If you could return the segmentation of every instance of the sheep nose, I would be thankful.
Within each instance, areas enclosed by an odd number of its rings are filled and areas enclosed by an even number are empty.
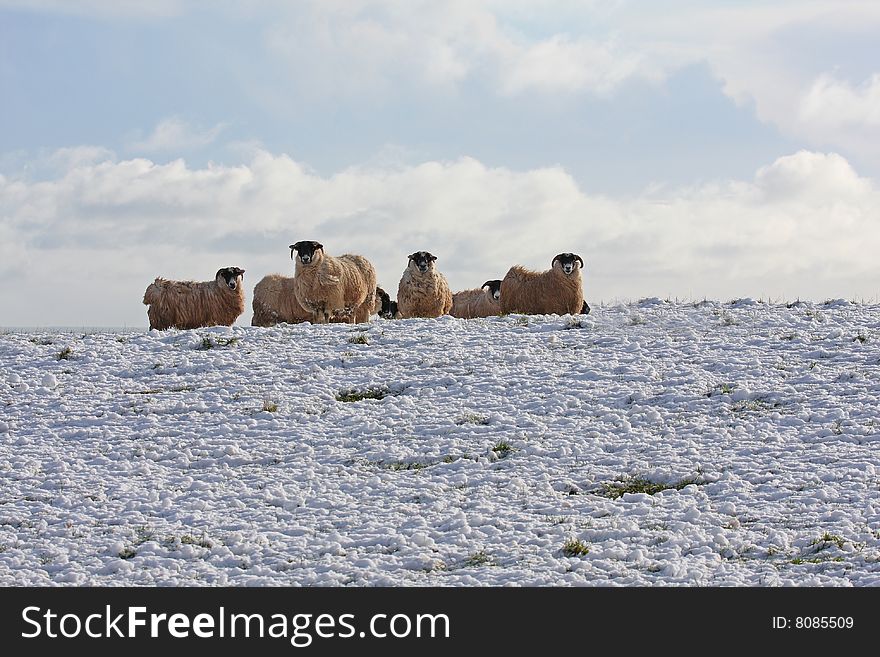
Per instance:
[[[304,255],[302,256],[301,257],[301,261],[305,264],[309,263],[311,258],[309,257],[311,256]]]

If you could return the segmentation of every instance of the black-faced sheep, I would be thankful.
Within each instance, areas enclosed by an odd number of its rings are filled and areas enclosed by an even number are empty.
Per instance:
[[[376,300],[373,313],[384,319],[393,319],[397,318],[397,302],[392,300],[386,291],[380,287],[377,287],[376,294]]]
[[[445,276],[434,268],[437,257],[425,251],[418,251],[408,256],[409,262],[400,280],[397,297],[398,309],[401,318],[411,318],[416,317],[433,318],[448,314],[452,307],[452,295]]]
[[[582,311],[584,302],[581,275],[583,261],[580,256],[572,253],[561,253],[553,258],[550,270],[543,272],[534,272],[517,265],[509,270],[502,282],[500,305],[503,313],[543,314],[576,314]]]
[[[367,323],[374,307],[376,291],[376,274],[373,265],[363,256],[347,254],[336,257],[325,255],[322,244],[315,241],[301,241],[290,245],[292,260],[296,251],[294,285],[295,298],[303,308],[311,313],[313,323],[327,323],[333,317],[349,323]]]
[[[484,282],[482,288],[462,291],[453,294],[453,304],[450,314],[454,317],[466,319],[501,315],[500,298],[500,289],[502,281],[497,279]]]
[[[257,283],[254,289],[252,306],[253,310],[252,326],[273,326],[280,322],[293,323],[299,323],[312,320],[313,315],[302,307],[297,300],[294,291],[294,278],[275,274],[271,274],[266,276]]]
[[[151,329],[163,330],[169,328],[189,329],[207,326],[222,325],[231,326],[244,311],[245,301],[242,277],[245,271],[237,267],[229,267],[218,270],[214,280],[205,282],[167,280],[163,278],[156,278],[154,282],[147,287],[142,302],[148,306],[148,316]]]

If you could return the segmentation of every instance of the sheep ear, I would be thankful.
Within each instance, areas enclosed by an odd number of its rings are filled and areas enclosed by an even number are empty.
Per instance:
[[[313,241],[312,244],[314,249],[316,250],[320,249],[323,250],[323,248],[324,248],[322,244],[316,241]]]
[[[431,261],[433,262],[437,260],[437,256],[431,255],[430,258]]]
[[[417,252],[409,255],[407,259],[412,260],[416,258],[418,254],[417,255]]]
[[[291,252],[290,256],[292,260],[294,257],[294,252],[298,250],[299,244],[299,243],[288,245]]]
[[[482,290],[483,289],[491,286],[491,281],[486,281],[481,287],[480,289]]]

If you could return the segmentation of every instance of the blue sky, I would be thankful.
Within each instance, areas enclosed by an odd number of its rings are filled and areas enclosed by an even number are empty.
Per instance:
[[[876,249],[880,244],[877,179],[880,174],[880,61],[880,7],[874,2],[574,2],[564,0],[215,2],[168,0],[153,2],[0,2],[0,236],[0,270],[10,282],[0,294],[0,325],[144,325],[140,294],[154,276],[207,280],[222,265],[244,266],[249,289],[264,274],[291,270],[285,246],[300,239],[320,239],[330,253],[359,252],[375,261],[382,286],[394,292],[408,252],[430,249],[456,290],[475,286],[517,263],[544,269],[559,251],[576,251],[585,258],[587,299],[650,297],[878,297]],[[73,270],[85,294],[58,296],[56,290]]]

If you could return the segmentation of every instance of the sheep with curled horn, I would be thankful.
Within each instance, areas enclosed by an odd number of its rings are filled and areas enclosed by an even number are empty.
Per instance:
[[[453,294],[453,304],[450,314],[454,317],[466,319],[497,316],[501,314],[500,295],[501,280],[496,279],[487,281],[478,289],[460,291]]]
[[[188,329],[219,325],[231,326],[245,310],[245,298],[243,284],[244,270],[237,267],[226,267],[217,271],[214,280],[204,282],[171,280],[159,277],[146,288],[142,303],[148,306],[148,316],[151,329],[164,330],[168,328]]]
[[[297,301],[311,315],[313,323],[328,323],[333,317],[350,323],[362,323],[368,321],[374,307],[376,292],[376,274],[373,266],[364,256],[345,254],[337,257],[326,255],[322,244],[311,239],[290,244],[291,258],[295,260],[295,270],[293,287]]]
[[[408,256],[408,264],[399,282],[397,300],[399,316],[404,319],[418,317],[433,318],[448,314],[452,307],[452,295],[447,281],[444,275],[435,268],[437,257],[426,251],[418,251]]]
[[[578,314],[582,312],[584,303],[581,272],[584,266],[583,260],[579,255],[570,252],[557,254],[551,262],[551,269],[543,272],[535,272],[517,265],[510,268],[502,282],[500,302],[502,313],[543,314]]]

